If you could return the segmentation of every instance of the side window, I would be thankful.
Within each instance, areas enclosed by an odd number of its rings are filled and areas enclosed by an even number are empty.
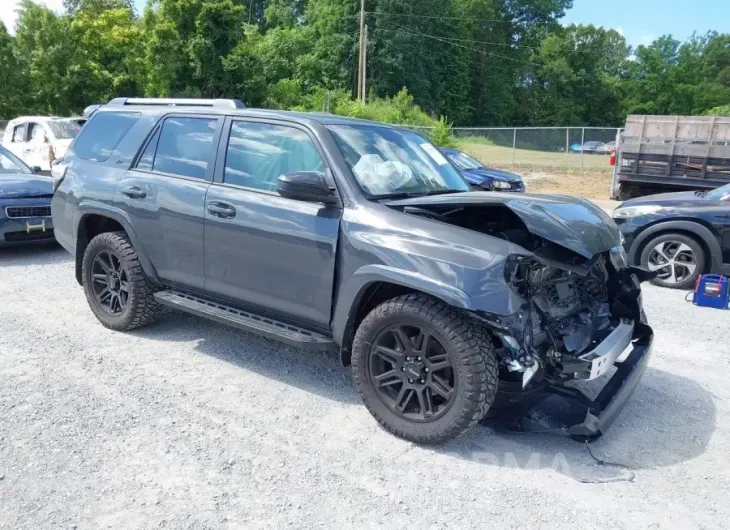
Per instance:
[[[170,174],[193,178],[204,179],[214,150],[213,142],[218,120],[205,118],[172,117],[165,120],[160,131],[153,163],[151,170]],[[144,152],[143,158],[148,154]]]
[[[15,127],[13,133],[12,142],[15,143],[22,143],[24,140],[25,125],[23,124]]]
[[[154,160],[155,150],[156,150],[160,134],[160,130],[158,129],[150,140],[145,149],[136,166],[139,170],[152,171]]]
[[[102,162],[107,160],[114,151],[119,143],[141,115],[137,113],[105,112],[98,112],[91,118],[75,141],[73,151],[80,158],[94,162]]]
[[[269,191],[275,191],[278,185],[278,177],[284,174],[300,171],[324,171],[325,165],[315,145],[306,133],[298,129],[287,126],[250,122],[234,121],[231,128],[226,157],[224,182],[231,184]]]
[[[33,143],[42,143],[46,141],[46,136],[41,125],[37,123],[32,122],[27,124],[28,128],[28,135],[27,133],[28,142]]]

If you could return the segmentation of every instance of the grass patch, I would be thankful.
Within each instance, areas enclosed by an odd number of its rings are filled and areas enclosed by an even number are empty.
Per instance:
[[[512,148],[496,146],[488,143],[468,141],[462,138],[457,141],[460,148],[488,166],[508,169],[512,167],[530,167],[544,169],[579,170],[612,172],[608,155],[582,155],[582,162],[580,154],[517,149],[513,152]]]

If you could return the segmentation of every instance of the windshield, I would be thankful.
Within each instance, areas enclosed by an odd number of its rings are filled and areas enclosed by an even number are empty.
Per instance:
[[[434,146],[422,137],[415,133],[377,125],[335,125],[328,128],[361,187],[373,198],[402,194],[412,194],[416,195],[457,191],[468,191],[469,187],[458,172]]]
[[[446,156],[458,167],[463,170],[481,169],[483,166],[480,162],[462,152],[457,151],[457,152],[450,153]]]
[[[0,173],[25,173],[27,174],[32,173],[31,169],[23,162],[10,152],[0,147]]]
[[[711,200],[726,200],[730,199],[730,184],[726,184],[707,193],[706,197]]]
[[[83,124],[86,120],[79,118],[70,118],[68,119],[57,119],[49,120],[48,124],[53,134],[56,139],[73,139],[80,131]]]

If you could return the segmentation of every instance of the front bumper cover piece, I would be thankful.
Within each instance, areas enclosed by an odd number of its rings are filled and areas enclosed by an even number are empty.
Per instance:
[[[595,399],[591,399],[577,388],[558,382],[546,383],[533,390],[523,391],[520,386],[501,385],[495,403],[483,423],[499,430],[551,433],[569,436],[580,441],[597,439],[609,429],[632,395],[646,369],[652,351],[653,329],[644,323],[635,323],[633,348],[624,361],[612,363],[617,369]],[[563,371],[573,370],[573,367],[564,367]]]

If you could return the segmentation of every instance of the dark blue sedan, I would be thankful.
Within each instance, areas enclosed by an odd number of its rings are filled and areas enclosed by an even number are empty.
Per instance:
[[[460,171],[465,179],[473,188],[488,191],[519,192],[525,192],[525,187],[524,182],[519,175],[498,169],[488,168],[472,157],[463,152],[456,149],[448,148],[444,148],[440,150]]]
[[[6,149],[0,147],[0,247],[30,243],[50,242],[55,241],[51,217],[50,204],[53,193],[53,179],[37,174],[38,169],[32,169]]]

